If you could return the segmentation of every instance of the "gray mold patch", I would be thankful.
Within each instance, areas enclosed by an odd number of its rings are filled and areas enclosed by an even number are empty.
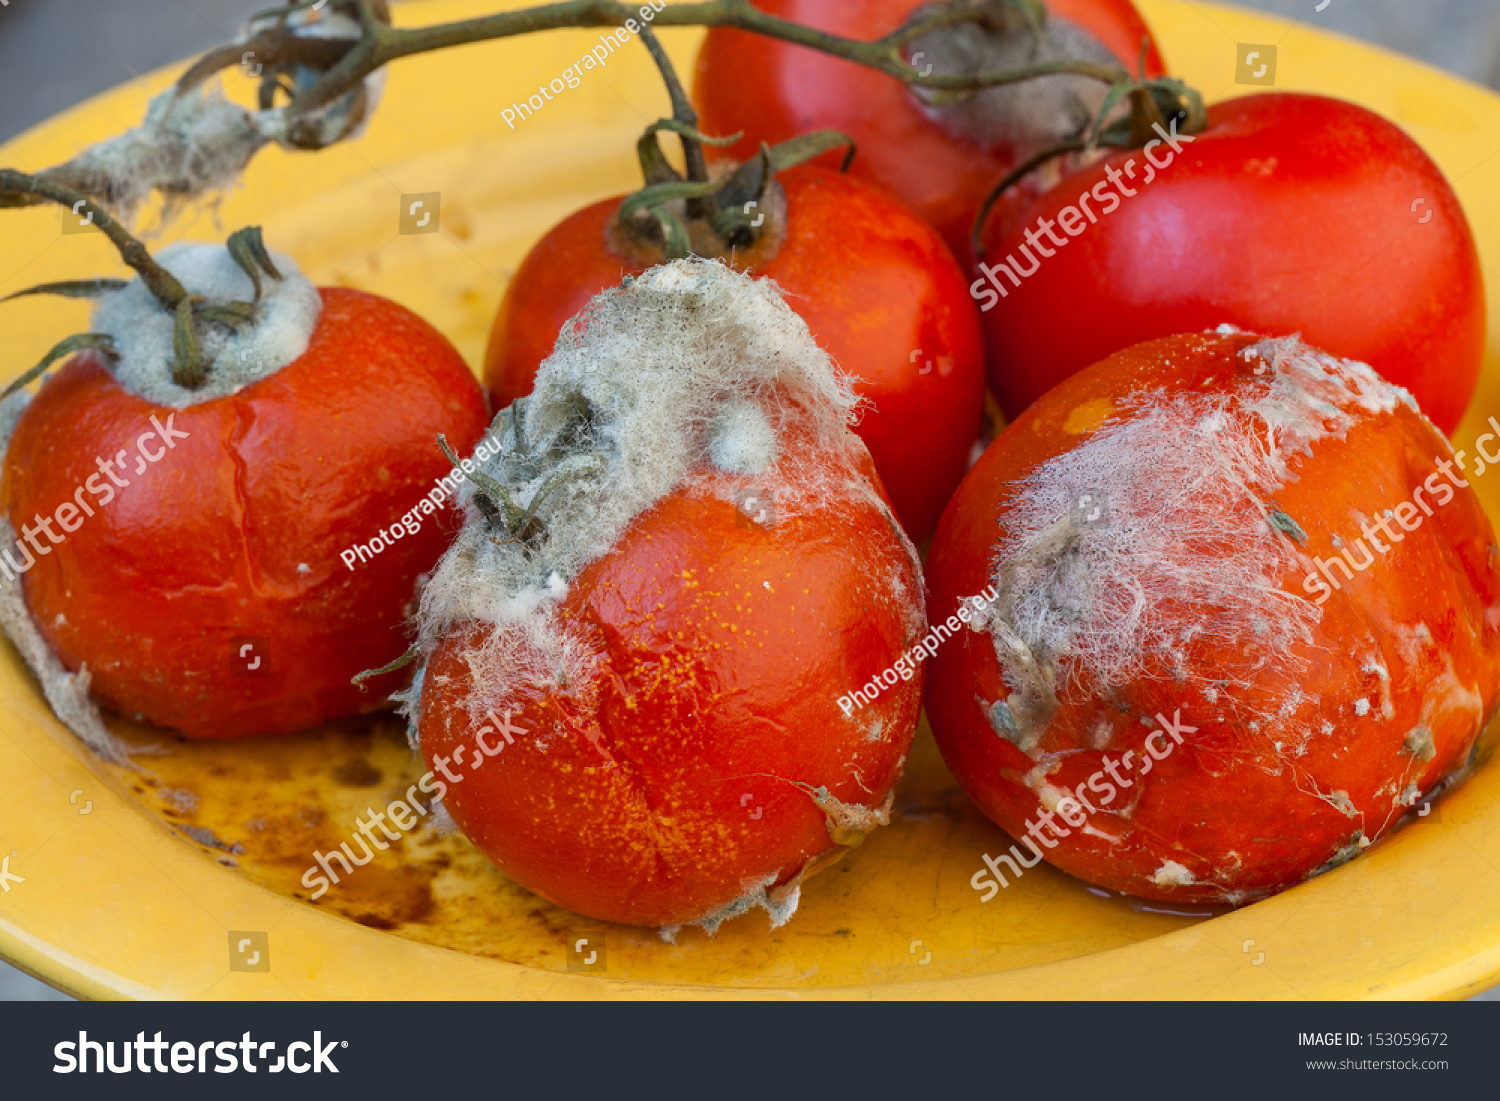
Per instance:
[[[41,635],[25,603],[21,575],[12,577],[0,570],[0,625],[40,684],[46,699],[58,719],[87,745],[106,760],[118,763],[130,763],[126,748],[105,725],[100,712],[89,694],[90,672],[84,667],[76,673],[69,672]],[[18,391],[0,404],[0,464],[4,460],[14,429],[31,396],[24,391]],[[6,517],[0,515],[0,548],[10,548],[16,543],[16,534]]]
[[[127,391],[147,401],[179,409],[232,394],[279,371],[304,353],[321,314],[321,298],[316,287],[301,274],[291,258],[276,252],[272,256],[283,279],[264,278],[257,320],[241,334],[215,325],[200,327],[201,348],[208,368],[206,381],[197,389],[184,389],[172,380],[175,317],[164,310],[139,278],[97,300],[92,327],[113,337],[121,355],[112,372]],[[156,259],[192,293],[212,298],[249,302],[255,293],[251,281],[222,245],[182,243],[163,248]]]
[[[542,500],[541,533],[532,540],[497,540],[468,483],[459,492],[468,512],[465,526],[422,592],[418,649],[425,656],[454,626],[473,621],[497,626],[482,651],[467,655],[474,682],[470,710],[479,715],[521,683],[577,684],[588,680],[599,659],[582,631],[564,631],[554,613],[581,569],[613,548],[636,517],[690,481],[729,499],[734,479],[752,473],[776,504],[779,519],[826,508],[829,500],[863,499],[885,508],[853,462],[860,442],[845,430],[856,401],[849,379],[837,370],[771,281],[749,279],[716,262],[696,260],[666,264],[599,296],[568,326],[539,372],[534,394],[496,418],[499,453],[475,465],[477,477],[494,479],[521,509]],[[788,431],[811,432],[843,459],[829,476],[778,461],[779,439]],[[914,616],[920,617],[920,594],[907,594]],[[407,712],[414,717],[417,695],[406,693]]]
[[[1292,476],[1289,463],[1324,437],[1342,437],[1357,419],[1391,412],[1407,396],[1358,363],[1334,359],[1292,337],[1253,344],[1239,354],[1255,367],[1253,377],[1228,396],[1146,391],[1123,400],[1118,414],[1077,446],[1040,465],[1018,483],[1008,503],[992,576],[1000,595],[982,616],[1012,692],[997,730],[1024,748],[1036,743],[1070,677],[1097,693],[1118,689],[1155,670],[1184,688],[1227,689],[1247,718],[1289,724],[1288,699],[1307,704],[1295,682],[1306,661],[1295,656],[1298,646],[1310,644],[1322,611],[1301,595],[1281,589],[1281,578],[1306,567],[1299,545],[1306,533],[1271,501]],[[1073,506],[1073,486],[1099,487],[1111,505],[1108,525],[1081,523]],[[1194,657],[1206,647],[1219,655],[1213,668],[1200,671]]]
[[[1031,152],[1075,135],[1090,123],[1102,105],[1108,88],[1097,80],[1071,75],[1055,75],[994,87],[924,109],[942,128],[986,146],[1014,146]],[[1108,49],[1084,29],[1063,19],[1048,18],[1039,37],[1033,34],[1016,5],[991,1],[986,24],[968,22],[945,28],[913,41],[906,54],[921,70],[930,64],[935,75],[964,75],[1011,70],[1044,61],[1073,60],[1109,65],[1118,63]],[[913,20],[932,13],[933,5],[914,11]]]

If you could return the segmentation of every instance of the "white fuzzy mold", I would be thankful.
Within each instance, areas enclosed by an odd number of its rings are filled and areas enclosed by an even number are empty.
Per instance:
[[[1021,481],[1009,504],[993,576],[999,595],[983,615],[1013,694],[995,708],[996,728],[1031,753],[1068,677],[1107,693],[1152,670],[1214,695],[1229,689],[1252,718],[1283,719],[1305,702],[1296,685],[1295,645],[1309,643],[1322,611],[1310,601],[1281,587],[1283,578],[1302,563],[1296,544],[1306,536],[1272,499],[1293,477],[1291,459],[1325,437],[1343,437],[1359,417],[1387,413],[1411,397],[1362,364],[1319,353],[1294,336],[1247,346],[1239,355],[1255,364],[1255,379],[1229,396],[1145,391],[1119,403],[1118,414],[1076,447],[1040,465]],[[1207,642],[1219,656],[1210,677],[1196,669],[1193,655]],[[1274,688],[1264,682],[1263,669],[1278,664],[1286,682]]]
[[[493,632],[486,652],[469,657],[477,683],[470,709],[476,716],[505,697],[507,685],[529,679],[567,685],[585,676],[594,659],[583,641],[557,630],[552,611],[582,568],[611,549],[636,517],[691,478],[713,484],[704,467],[755,479],[773,495],[780,517],[815,507],[834,496],[879,497],[852,469],[832,484],[809,471],[788,469],[777,460],[777,441],[789,421],[812,426],[832,448],[856,446],[844,430],[856,401],[848,378],[838,371],[770,281],[750,279],[717,262],[696,260],[666,264],[597,297],[564,331],[518,421],[510,410],[496,419],[503,448],[473,468],[505,487],[521,510],[544,496],[542,533],[531,541],[497,542],[477,506],[472,484],[460,490],[469,521],[423,591],[418,646],[424,656],[453,626],[475,621],[513,629]],[[418,698],[408,693],[409,714]]]
[[[233,394],[289,365],[305,351],[322,310],[318,289],[302,274],[289,256],[271,253],[282,280],[263,275],[257,320],[243,332],[229,331],[220,326],[200,326],[201,350],[208,367],[206,382],[196,389],[183,388],[172,380],[174,316],[166,312],[138,277],[96,301],[92,322],[93,331],[110,334],[121,355],[112,372],[124,388],[142,399],[177,409]],[[255,288],[224,246],[181,242],[160,250],[157,262],[179,280],[188,292],[212,298],[250,302]]]

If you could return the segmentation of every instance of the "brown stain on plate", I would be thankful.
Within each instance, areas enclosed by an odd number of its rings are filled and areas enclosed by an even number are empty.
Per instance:
[[[972,806],[940,759],[924,720],[899,787],[892,827],[877,830],[838,866],[805,882],[798,914],[776,931],[760,910],[724,924],[714,938],[687,927],[669,945],[654,930],[603,923],[559,908],[519,886],[487,861],[459,834],[440,835],[427,817],[398,840],[385,839],[367,864],[344,876],[315,902],[303,880],[317,853],[330,854],[346,842],[360,855],[355,822],[405,796],[426,771],[408,748],[403,720],[380,712],[293,735],[222,742],[188,740],[148,726],[112,719],[111,726],[134,750],[138,770],[115,770],[140,804],[182,843],[193,845],[207,858],[283,896],[389,935],[539,969],[566,971],[569,939],[581,931],[606,931],[608,977],[734,986],[837,985],[961,976],[974,973],[976,963],[1000,969],[1028,957],[1002,925],[1026,917],[997,905],[981,907],[967,883],[985,851],[1001,850],[1009,841]],[[936,950],[928,965],[850,931],[866,918],[897,925]],[[1119,916],[1121,945],[1191,923],[1157,915]],[[1084,885],[1044,865],[1027,873],[1035,886],[1050,877],[1049,893],[1083,894]],[[949,900],[933,906],[940,882]]]

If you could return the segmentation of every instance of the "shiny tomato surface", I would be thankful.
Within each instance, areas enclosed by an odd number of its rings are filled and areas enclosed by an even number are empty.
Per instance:
[[[431,567],[449,540],[457,514],[446,507],[419,518],[416,534],[400,522],[451,468],[435,444],[440,432],[463,454],[483,436],[488,417],[484,394],[456,350],[432,326],[393,302],[357,290],[322,289],[323,309],[306,352],[289,366],[235,394],[177,410],[154,404],[123,390],[97,354],[80,354],[49,378],[20,419],[7,452],[0,501],[17,533],[58,512],[73,528],[57,544],[9,548],[12,557],[36,559],[22,577],[26,603],[43,636],[69,670],[88,669],[93,694],[107,706],[194,737],[221,738],[287,732],[383,705],[401,675],[374,678],[362,691],[349,678],[401,655],[407,644],[403,627],[418,575]],[[379,553],[346,565],[344,552],[395,525],[403,534]]]
[[[873,494],[839,495],[756,524],[726,498],[726,476],[704,467],[679,487],[634,521],[613,549],[574,577],[555,614],[562,636],[600,656],[587,678],[560,684],[521,628],[473,622],[457,626],[439,643],[424,672],[419,739],[446,806],[467,837],[512,879],[561,906],[601,920],[656,926],[720,919],[760,891],[793,903],[803,877],[861,840],[882,818],[910,747],[920,703],[921,671],[905,664],[899,677],[888,672],[923,633],[918,566],[908,545]],[[803,477],[873,477],[867,458],[855,470],[807,434],[783,441],[785,464]],[[487,698],[484,654],[503,630],[508,688]],[[847,694],[885,673],[892,683],[866,706],[852,707]]]
[[[1318,348],[1371,365],[1389,380],[1410,390],[1426,415],[1446,433],[1455,430],[1474,391],[1482,362],[1486,324],[1483,278],[1475,241],[1459,200],[1436,164],[1403,130],[1364,108],[1324,96],[1256,94],[1212,105],[1206,130],[1139,150],[1117,152],[1063,180],[1017,217],[991,219],[983,236],[986,265],[971,286],[982,308],[991,386],[1010,417],[1062,380],[1113,352],[1150,339],[1227,324],[1280,336],[1298,333]]]

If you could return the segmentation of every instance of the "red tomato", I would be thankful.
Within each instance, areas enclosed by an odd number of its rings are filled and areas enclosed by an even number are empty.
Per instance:
[[[844,426],[850,398],[803,324],[770,284],[708,261],[683,259],[593,298],[547,362],[482,477],[466,526],[424,590],[418,638],[424,661],[415,727],[443,803],[468,838],[518,883],[569,909],[603,920],[658,926],[699,923],[707,929],[759,902],[779,925],[794,908],[802,879],[885,821],[919,715],[921,672],[912,650],[925,629],[920,562],[885,501],[866,448]],[[556,482],[566,470],[570,481],[544,497],[533,526],[504,512]]]
[[[992,278],[981,277],[970,286],[982,304],[991,387],[1012,418],[1062,379],[1113,352],[1148,339],[1225,324],[1281,335],[1300,332],[1311,344],[1370,365],[1415,396],[1425,414],[1447,433],[1456,428],[1477,384],[1485,340],[1485,298],[1477,248],[1458,199],[1434,162],[1399,127],[1352,103],[1303,94],[1263,94],[1212,105],[1207,130],[1151,149],[1116,152],[1070,176],[1013,219],[995,218],[984,228],[983,243]],[[1020,267],[1015,277],[995,265],[1009,261]]]
[[[400,677],[376,677],[363,691],[349,682],[356,673],[385,664],[407,647],[403,627],[418,575],[429,569],[447,544],[453,523],[433,514],[376,555],[349,568],[340,555],[400,521],[452,469],[434,444],[439,432],[464,453],[482,437],[488,422],[484,395],[456,350],[434,328],[393,302],[354,290],[325,287],[321,315],[305,353],[290,365],[233,395],[174,410],[126,392],[97,354],[80,354],[49,378],[21,417],[7,451],[0,502],[17,533],[66,507],[74,529],[55,547],[44,538],[7,549],[18,565],[35,558],[22,577],[26,603],[43,636],[70,671],[88,667],[93,694],[107,706],[200,739],[289,732],[381,705]],[[107,482],[96,460],[114,461],[123,449],[127,458]],[[158,458],[148,466],[137,450],[143,431]],[[154,417],[173,438],[151,437]],[[79,515],[80,500],[97,514]]]
[[[1213,334],[1174,336],[1120,352],[1051,389],[1004,432],[972,471],[944,515],[927,564],[931,620],[948,615],[961,599],[993,586],[996,596],[978,629],[964,630],[928,664],[927,712],[944,757],[976,804],[1020,841],[970,881],[988,899],[1041,857],[1086,880],[1148,899],[1240,904],[1289,886],[1352,857],[1389,832],[1413,805],[1464,768],[1500,693],[1500,588],[1493,530],[1468,480],[1483,472],[1370,369],[1315,352],[1296,340]]]
[[[856,392],[870,401],[855,429],[868,447],[900,521],[915,541],[927,538],[964,471],[983,411],[983,364],[976,313],[961,272],[940,239],[909,210],[879,190],[829,170],[799,166],[778,175],[787,197],[788,233],[778,252],[747,264],[749,274],[774,279],[822,347],[856,380]],[[609,229],[622,198],[611,198],[577,212],[552,229],[528,254],[511,283],[496,318],[486,356],[485,381],[498,408],[531,391],[539,364],[551,351],[561,328],[597,293],[649,268],[652,258],[624,256]]]
[[[958,257],[967,257],[970,225],[988,191],[1026,156],[1075,129],[1083,117],[1022,118],[1034,106],[1006,93],[984,93],[1000,102],[993,125],[1015,138],[1007,140],[965,133],[970,127],[921,103],[904,85],[885,74],[802,47],[737,30],[716,28],[708,31],[699,55],[693,93],[705,133],[730,135],[743,130],[745,136],[732,148],[707,150],[709,157],[748,158],[764,143],[774,144],[810,130],[830,128],[849,134],[859,148],[851,172],[885,185],[938,229]],[[925,0],[757,0],[760,10],[827,32],[870,41],[898,29]],[[1084,31],[1134,75],[1150,30],[1129,0],[1046,0],[1051,19]],[[1164,65],[1153,41],[1146,57],[1146,76],[1160,76]],[[1102,100],[1104,85],[1092,91]]]
[[[560,616],[609,657],[590,683],[562,688],[541,677],[499,702],[519,728],[501,758],[480,768],[461,758],[444,804],[470,840],[514,880],[559,905],[601,920],[655,926],[693,922],[723,909],[757,883],[774,892],[841,854],[839,804],[859,815],[881,806],[900,773],[920,709],[920,677],[898,682],[852,720],[840,710],[839,697],[885,671],[912,642],[909,607],[870,579],[894,570],[915,593],[921,582],[900,540],[873,508],[847,502],[760,531],[720,497],[683,488],[644,515],[609,556],[590,564],[571,586]],[[473,717],[465,695],[473,673],[465,655],[483,647],[496,627],[471,624],[456,630],[439,645],[426,669],[419,738],[434,771],[492,721]],[[827,456],[802,442],[788,457],[810,469],[829,468]]]

